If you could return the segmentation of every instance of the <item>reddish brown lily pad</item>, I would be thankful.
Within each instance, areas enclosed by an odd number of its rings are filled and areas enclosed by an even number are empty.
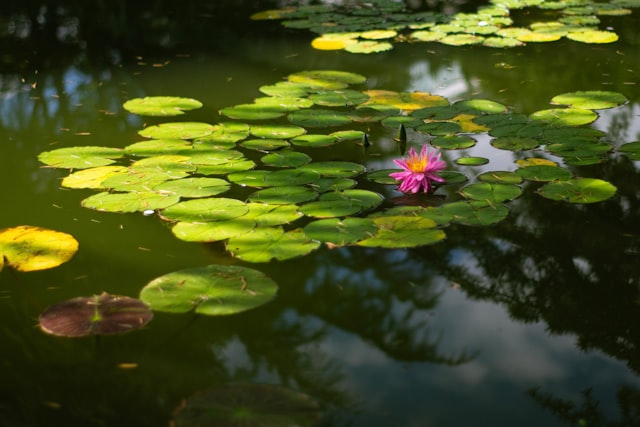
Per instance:
[[[140,300],[125,296],[112,295],[105,293],[88,297],[78,297],[52,305],[45,310],[39,317],[39,326],[44,332],[54,335],[68,337],[80,337],[92,335],[119,334],[142,328],[152,319],[153,314],[150,308]]]

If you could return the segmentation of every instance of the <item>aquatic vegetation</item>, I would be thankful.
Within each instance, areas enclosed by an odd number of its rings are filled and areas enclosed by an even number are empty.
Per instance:
[[[530,43],[554,42],[563,38],[579,42],[597,44],[617,42],[619,36],[610,29],[599,29],[600,17],[618,16],[630,14],[632,8],[640,6],[637,1],[622,0],[606,3],[587,0],[578,2],[543,0],[527,1],[513,0],[492,0],[489,5],[479,7],[476,13],[457,13],[450,15],[434,11],[416,12],[409,9],[402,3],[389,0],[377,0],[345,5],[306,5],[256,13],[251,18],[255,20],[281,20],[284,27],[309,30],[320,35],[311,41],[312,47],[319,50],[344,50],[348,52],[368,54],[387,51],[393,48],[393,43],[408,42],[435,42],[455,46],[480,44],[487,47],[506,48],[521,46]],[[526,26],[519,26],[512,17],[511,11],[525,9],[530,13],[540,12],[540,21],[533,22]],[[556,20],[542,20],[551,17]]]
[[[440,95],[423,92],[402,92],[364,88],[365,76],[337,70],[315,70],[293,73],[283,81],[259,88],[266,97],[219,110],[225,120],[218,123],[172,121],[151,125],[138,132],[145,139],[122,148],[93,147],[66,147],[41,153],[39,160],[51,167],[72,169],[61,185],[70,188],[88,188],[99,191],[81,201],[83,207],[110,212],[145,212],[171,223],[171,232],[179,239],[191,242],[224,242],[227,251],[237,259],[257,263],[297,258],[325,246],[332,248],[347,245],[388,248],[404,248],[433,244],[445,238],[447,227],[452,223],[487,226],[505,220],[509,211],[508,202],[523,195],[524,182],[537,187],[539,197],[572,203],[594,203],[609,199],[617,193],[614,185],[600,179],[574,176],[570,166],[603,162],[614,148],[592,124],[598,117],[597,109],[612,108],[627,103],[623,94],[603,91],[583,91],[556,95],[551,101],[554,107],[525,115],[512,112],[507,106],[487,99],[470,99],[451,103]],[[378,133],[393,131],[402,155],[409,144],[408,158],[394,162],[403,169],[367,170],[368,157],[380,147],[369,137],[374,127]],[[491,158],[469,155],[464,150],[479,144],[474,135],[489,135],[488,149],[528,153],[530,158],[517,160],[513,170],[483,171],[474,177],[474,169],[491,163]],[[142,105],[174,105],[169,97],[146,97]],[[458,189],[445,199],[434,193],[435,185]],[[408,203],[393,195],[399,180],[399,190],[414,198]],[[181,309],[211,311],[193,300]],[[622,145],[620,153],[634,156],[635,144]],[[174,104],[200,105],[180,98]],[[151,289],[165,289],[154,285],[143,293],[150,298]]]
[[[73,236],[62,232],[34,226],[23,225],[0,230],[0,272],[5,264],[19,271],[28,272],[54,268],[70,260],[78,250],[78,242]]]

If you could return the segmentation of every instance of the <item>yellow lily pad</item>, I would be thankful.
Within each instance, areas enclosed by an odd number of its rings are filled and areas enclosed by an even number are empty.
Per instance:
[[[66,233],[34,226],[24,225],[0,230],[0,257],[10,266],[19,271],[37,271],[56,267],[68,261],[78,251],[78,243],[74,237]],[[0,266],[1,271],[4,262]]]

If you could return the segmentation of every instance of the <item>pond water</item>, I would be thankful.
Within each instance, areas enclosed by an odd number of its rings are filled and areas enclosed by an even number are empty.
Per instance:
[[[213,19],[204,34],[194,30],[190,37],[208,37],[208,44],[196,39],[165,49],[104,47],[98,54],[51,42],[13,39],[0,71],[0,136],[3,191],[0,228],[32,224],[72,234],[81,244],[72,260],[54,269],[20,274],[6,267],[0,275],[0,426],[167,426],[183,401],[203,390],[230,383],[279,384],[312,396],[323,410],[320,425],[349,426],[632,426],[640,424],[640,266],[640,163],[614,150],[601,164],[569,167],[575,175],[605,179],[618,187],[614,198],[594,204],[561,203],[540,197],[529,184],[523,196],[511,202],[508,218],[490,227],[449,226],[444,242],[410,249],[377,249],[354,246],[321,249],[297,259],[265,263],[239,263],[264,272],[280,286],[276,299],[265,305],[239,314],[215,317],[157,312],[148,327],[128,334],[77,339],[48,336],[37,327],[38,315],[50,305],[73,297],[107,293],[135,297],[150,280],[172,271],[211,264],[238,264],[217,244],[188,243],[174,238],[168,224],[155,216],[101,212],[81,207],[80,202],[96,191],[61,188],[65,170],[46,168],[36,159],[41,152],[56,148],[88,145],[122,147],[143,139],[138,134],[148,120],[122,110],[122,102],[135,97],[165,95],[197,98],[205,106],[184,116],[188,121],[220,122],[220,108],[249,102],[262,95],[258,89],[299,71],[322,69],[343,70],[367,76],[366,89],[432,92],[453,102],[471,98],[491,99],[526,115],[549,107],[552,96],[576,90],[604,90],[622,93],[630,102],[601,112],[592,126],[605,132],[613,148],[640,139],[640,49],[638,12],[605,21],[621,36],[617,43],[598,45],[564,40],[505,49],[424,43],[398,43],[392,51],[367,55],[313,50],[310,33],[281,28],[277,22],[261,23],[247,21],[251,13],[270,7],[266,1],[259,6],[237,3],[223,11],[231,19]],[[515,160],[533,155],[493,149],[486,135],[475,135],[479,143],[472,149],[442,151],[451,168],[473,178],[485,170],[516,170]],[[389,168],[398,156],[394,129],[365,124],[372,146],[367,154],[349,149],[326,156],[363,162],[369,170]],[[458,166],[453,161],[463,155],[490,157],[487,166]],[[454,197],[455,191],[442,186],[433,196]],[[384,195],[401,196],[391,185]],[[84,29],[94,43],[99,33]],[[423,143],[419,135],[411,134],[410,142]]]

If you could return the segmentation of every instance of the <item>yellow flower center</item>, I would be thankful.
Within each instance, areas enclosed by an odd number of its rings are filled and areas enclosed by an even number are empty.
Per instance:
[[[428,160],[427,155],[423,157],[419,155],[415,155],[407,160],[407,164],[412,172],[416,172],[420,173],[424,171],[428,164]]]

